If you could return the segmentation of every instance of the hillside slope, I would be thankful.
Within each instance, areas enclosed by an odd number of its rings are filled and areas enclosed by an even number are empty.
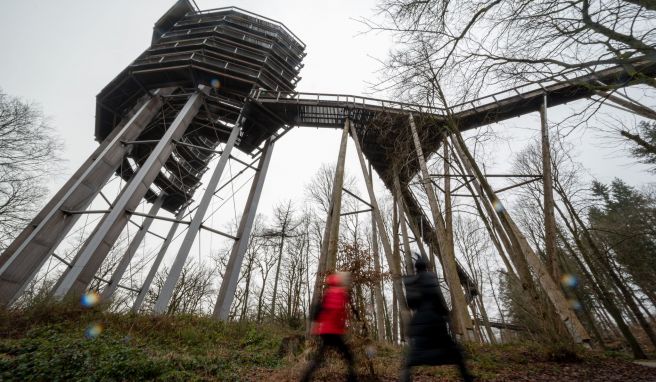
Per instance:
[[[196,316],[155,317],[140,315],[121,315],[60,305],[45,305],[25,311],[0,311],[0,380],[4,381],[133,380],[194,381],[296,381],[312,348],[303,345],[301,333],[279,325],[246,323],[222,323]],[[481,381],[508,381],[513,380],[536,381],[656,381],[656,369],[635,364],[622,357],[590,352],[571,353],[556,352],[531,344],[509,344],[500,346],[468,346],[471,368]],[[361,380],[396,381],[402,350],[392,345],[376,344],[376,353],[369,361],[357,340],[353,339]],[[415,381],[457,381],[457,374],[452,367],[419,368],[415,374]],[[343,363],[335,358],[325,362],[316,379],[326,381],[343,380],[345,376]]]

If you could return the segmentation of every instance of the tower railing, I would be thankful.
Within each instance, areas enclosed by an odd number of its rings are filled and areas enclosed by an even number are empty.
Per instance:
[[[294,38],[296,43],[300,45],[304,50],[306,46],[305,43],[284,24],[280,22],[261,15],[253,12],[248,11],[238,7],[230,6],[197,11],[190,14],[202,15],[221,12],[230,11],[235,11],[252,17],[261,22],[265,22],[274,26],[280,27],[287,33]]]

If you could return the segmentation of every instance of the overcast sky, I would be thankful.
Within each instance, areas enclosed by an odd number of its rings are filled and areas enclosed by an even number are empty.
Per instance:
[[[95,148],[94,131],[95,95],[115,76],[149,46],[153,23],[175,2],[171,0],[126,0],[108,1],[68,0],[49,2],[33,0],[8,2],[3,0],[0,15],[0,29],[5,37],[2,43],[3,58],[0,62],[0,85],[7,93],[40,103],[66,146],[64,153],[66,164],[64,175],[53,182],[59,186]],[[198,0],[199,6],[204,9],[233,5],[279,20],[284,23],[307,44],[307,55],[298,90],[303,91],[319,91],[332,93],[363,94],[367,89],[366,81],[375,79],[376,61],[369,56],[384,57],[388,44],[384,37],[372,35],[355,37],[362,28],[352,18],[368,14],[374,1],[236,1],[232,3]],[[339,132],[311,129],[297,130],[286,137],[276,148],[262,205],[270,204],[290,192],[274,185],[281,184],[292,190],[302,188],[305,179],[312,175],[321,162],[334,160]]]
[[[115,76],[149,46],[153,23],[175,2],[171,0],[60,0],[56,1],[28,0],[13,1],[0,0],[0,32],[3,37],[0,64],[0,86],[5,92],[39,103],[66,146],[63,155],[66,161],[63,174],[52,180],[52,191],[59,187],[95,148],[94,131],[95,95]],[[281,0],[224,2],[212,0],[196,0],[202,9],[234,5],[283,22],[308,45],[298,91],[363,95],[370,91],[368,83],[376,81],[379,65],[374,58],[384,58],[391,44],[390,36],[380,34],[361,34],[363,26],[353,19],[371,15],[375,0],[285,1]],[[276,146],[259,211],[267,213],[275,203],[285,198],[300,199],[303,195],[303,187],[321,164],[336,160],[339,131],[302,128],[291,132]],[[591,174],[606,182],[620,175],[634,185],[654,180],[644,167],[625,157],[616,144],[591,131],[578,130],[568,138],[576,145],[578,157]],[[488,172],[500,172],[508,170],[509,157],[539,134],[539,120],[536,114],[495,126],[505,139],[487,147],[492,155],[486,165]],[[347,166],[352,174],[359,175],[359,167],[351,146]],[[569,111],[570,106],[550,110],[550,119],[559,119]]]

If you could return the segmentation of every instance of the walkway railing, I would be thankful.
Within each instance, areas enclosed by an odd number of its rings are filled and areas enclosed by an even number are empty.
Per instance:
[[[328,104],[332,104],[346,107],[370,109],[382,109],[409,112],[414,112],[444,115],[444,109],[431,107],[408,103],[358,96],[342,94],[320,93],[309,93],[289,92],[273,91],[262,89],[256,89],[251,94],[251,99],[259,101],[272,101],[284,103],[301,103],[306,104],[312,102],[323,105]]]
[[[629,73],[627,66],[638,72],[646,68],[651,72],[656,72],[656,62],[645,58],[638,58],[622,65],[613,67],[594,72],[575,69],[556,74],[538,82],[534,82],[490,94],[473,100],[460,103],[450,106],[451,111],[456,114],[500,107],[512,102],[533,97],[537,94],[555,92],[569,86],[599,86],[604,79],[616,80],[615,78]],[[319,105],[324,106],[331,104],[342,104],[346,106],[370,109],[388,109],[399,111],[425,113],[444,115],[446,109],[437,107],[343,94],[282,92],[257,89],[250,94],[252,99],[264,101],[272,101],[290,103],[306,103],[314,101]]]

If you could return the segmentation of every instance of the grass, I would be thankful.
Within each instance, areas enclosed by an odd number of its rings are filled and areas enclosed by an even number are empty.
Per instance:
[[[302,344],[294,350],[281,353],[281,344],[301,338],[302,332],[273,324],[237,323],[221,323],[208,318],[188,315],[168,316],[124,315],[104,312],[101,308],[85,309],[73,304],[42,303],[21,311],[0,311],[0,381],[112,381],[135,380],[180,381],[297,381],[314,347]],[[655,370],[631,364],[624,353],[591,352],[567,345],[544,346],[533,343],[515,343],[494,346],[474,344],[465,346],[471,368],[481,381],[521,380],[594,380],[606,373],[621,373],[629,381],[639,377],[656,378]],[[403,350],[397,346],[351,338],[362,380],[397,381]],[[458,381],[458,375],[454,367],[422,367],[415,370],[415,380]],[[336,359],[326,363],[316,376],[318,381],[341,380],[345,375],[345,365]],[[365,355],[364,348],[375,344],[376,355],[370,359]],[[88,332],[89,328],[103,328],[99,333]]]
[[[278,353],[281,340],[293,332],[280,327],[256,325],[248,323],[221,323],[205,317],[191,316],[169,316],[153,317],[141,315],[124,315],[108,313],[98,310],[87,310],[64,304],[46,304],[20,312],[0,311],[0,381],[35,380],[141,380],[154,379],[168,381],[240,380],[253,369],[280,367],[282,359]],[[103,328],[95,338],[88,329]]]

